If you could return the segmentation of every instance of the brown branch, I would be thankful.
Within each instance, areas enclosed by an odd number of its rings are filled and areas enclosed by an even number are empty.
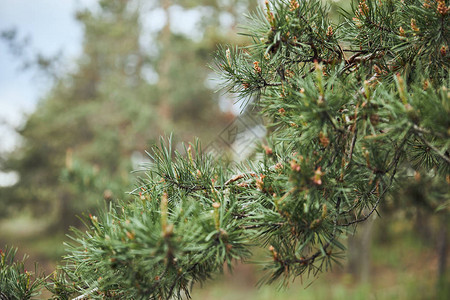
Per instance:
[[[432,132],[419,126],[415,124],[413,126],[414,131],[417,131],[415,132],[424,134],[433,135],[442,138],[446,138],[448,137],[443,135],[443,134],[435,132]]]
[[[238,226],[242,229],[251,229],[263,227],[278,226],[282,226],[286,224],[285,222],[277,222],[277,223],[259,224],[243,226]]]
[[[324,251],[329,247],[331,246],[336,237],[337,230],[338,226],[337,221],[340,215],[340,210],[341,198],[338,198],[338,199],[335,206],[336,211],[336,215],[334,220],[333,222],[334,226],[333,228],[333,232],[330,239],[329,240],[325,245],[322,245],[321,250],[316,251],[315,253],[310,256],[306,258],[297,259],[292,261],[288,260],[278,260],[284,265],[294,263],[310,265],[310,264],[314,263],[315,259],[321,255],[322,254],[322,250]]]
[[[427,140],[423,137],[422,133],[418,132],[418,134],[416,134],[422,142],[428,146],[431,149],[435,152],[436,152],[437,155],[444,160],[449,164],[450,164],[450,157],[445,155],[446,154],[441,153],[441,151],[433,145]]]
[[[344,224],[340,224],[339,226],[344,226],[344,227],[352,225],[358,223],[366,221],[373,213],[377,208],[381,200],[390,188],[393,182],[401,156],[401,151],[403,147],[406,142],[407,138],[406,137],[400,146],[397,150],[393,161],[391,165],[394,168],[389,180],[389,182],[378,197],[378,198],[373,207],[369,213],[363,217],[349,222]]]
[[[369,19],[367,19],[365,20],[369,22],[369,24],[370,24],[380,30],[386,32],[397,35],[399,34],[393,31],[389,28],[387,28],[377,23],[376,23]]]
[[[357,133],[358,131],[356,127],[356,118],[355,121],[355,127],[354,134],[352,138],[350,150],[348,158],[349,159],[349,163],[348,163],[346,168],[348,169],[352,162],[352,157],[353,153],[357,138]]]

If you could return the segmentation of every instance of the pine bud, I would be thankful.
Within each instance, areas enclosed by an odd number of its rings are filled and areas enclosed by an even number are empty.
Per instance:
[[[407,100],[405,84],[403,78],[400,74],[397,74],[396,77],[397,86],[399,93],[400,98],[403,103],[404,104],[406,105],[407,104]]]
[[[323,184],[322,183],[322,182],[321,178],[324,173],[321,171],[321,167],[319,166],[317,170],[314,173],[314,175],[312,179],[314,184],[319,185]]]
[[[229,47],[226,51],[226,55],[227,61],[231,69],[232,66],[231,63],[230,55],[230,51]]]
[[[414,174],[414,179],[418,182],[421,180],[421,176],[420,172],[415,171]]]
[[[214,202],[212,205],[214,209],[214,217],[216,231],[220,229],[220,216],[219,209],[221,205],[217,202]]]
[[[327,215],[327,208],[326,204],[323,204],[322,209],[322,214],[321,218],[324,219],[325,219],[325,218]]]
[[[267,13],[267,19],[272,27],[275,27],[275,22],[274,22],[275,20],[274,15],[271,11],[270,9],[269,2],[266,0],[265,2]]]
[[[377,76],[381,75],[382,74],[382,70],[376,65],[375,66],[374,64],[373,69]]]
[[[164,192],[161,199],[160,207],[161,223],[163,233],[165,236],[166,231],[167,231],[168,205],[168,196],[167,192]]]
[[[327,37],[331,37],[333,34],[333,30],[331,25],[329,25],[327,29],[327,34],[326,32]]]
[[[427,90],[429,86],[429,82],[428,79],[425,79],[424,83],[423,84],[423,90]]]
[[[194,165],[193,157],[192,152],[192,145],[189,145],[187,150],[190,163],[192,164],[190,165]]]
[[[301,169],[300,165],[295,161],[297,160],[291,160],[290,165],[292,170],[296,172],[300,172]]]
[[[278,254],[276,250],[275,252],[275,248],[271,245],[269,246],[269,250],[272,254],[272,256],[274,261],[278,261]]]
[[[416,32],[419,32],[420,30],[418,26],[417,28],[416,20],[412,18],[410,24],[412,30]]]
[[[316,228],[317,228],[317,227],[321,222],[321,220],[319,219],[315,219],[315,221],[314,219],[312,223],[311,223],[309,228],[312,230]]]
[[[258,190],[263,191],[264,189],[264,179],[266,176],[261,174],[259,178],[256,179],[256,185]]]
[[[449,9],[446,5],[445,2],[445,0],[438,0],[438,4],[437,9],[438,13],[442,15],[443,16],[444,16],[448,13]]]
[[[89,214],[89,216],[91,220],[93,223],[97,223],[98,221],[97,217],[92,215],[93,214]]]
[[[256,61],[252,64],[254,64],[254,69],[256,73],[261,73],[262,70],[261,69],[259,66],[259,62],[257,61]]]
[[[280,162],[279,162],[275,165],[275,169],[278,170],[284,169],[283,168],[283,164]]]
[[[292,70],[287,69],[285,72],[285,76],[291,78],[292,78],[296,75],[295,74]]]
[[[25,271],[25,272],[27,279],[26,288],[28,291],[30,284],[31,273],[27,271]]]
[[[358,9],[361,15],[366,16],[367,16],[367,15],[369,11],[369,7],[367,5],[365,0],[361,0],[363,1],[360,1],[359,5],[359,9]]]
[[[321,145],[325,148],[327,148],[330,142],[329,138],[322,132],[320,132],[319,135],[319,140]]]
[[[265,150],[266,155],[271,156],[273,153],[273,151],[270,147],[263,145],[263,149]]]
[[[366,160],[366,165],[367,163],[368,168],[371,168],[370,159],[370,155],[369,151],[365,150],[363,154]]]
[[[399,35],[403,37],[405,36],[405,32],[403,28],[403,27],[400,26],[399,29]]]
[[[126,231],[126,232],[127,237],[131,240],[134,240],[135,238],[135,233],[133,232]]]
[[[362,27],[362,24],[360,20],[358,19],[360,18],[354,17],[352,19],[354,23],[358,28]]]
[[[441,56],[443,57],[447,56],[446,55],[447,48],[444,44],[440,49]]]
[[[290,11],[293,11],[299,8],[299,4],[297,0],[291,0],[290,5]]]

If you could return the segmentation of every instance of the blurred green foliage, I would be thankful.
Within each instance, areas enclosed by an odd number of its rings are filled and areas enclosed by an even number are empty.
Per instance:
[[[211,73],[208,65],[217,43],[224,42],[234,28],[219,28],[219,15],[225,11],[230,14],[240,15],[250,7],[255,5],[256,1],[146,1],[100,0],[98,8],[81,10],[76,13],[76,18],[84,30],[83,51],[71,72],[59,75],[55,80],[53,86],[18,132],[23,139],[23,144],[2,160],[1,171],[16,171],[21,179],[14,185],[0,189],[0,217],[11,217],[18,213],[31,212],[35,218],[48,220],[49,231],[65,231],[69,225],[79,225],[77,215],[87,211],[95,211],[104,198],[107,202],[127,198],[126,190],[131,189],[134,180],[130,173],[136,167],[136,161],[145,156],[144,152],[159,136],[174,131],[178,140],[192,140],[195,135],[210,140],[222,129],[232,116],[219,109],[218,95],[205,84]],[[210,13],[201,15],[201,39],[193,39],[189,36],[171,33],[170,27],[174,20],[167,19],[165,26],[161,31],[149,33],[143,31],[144,5],[151,10],[164,9],[166,14],[173,5],[180,5],[187,9],[208,8]],[[144,37],[150,35],[150,44],[143,45]],[[148,73],[155,78],[148,81]],[[133,163],[132,156],[138,157]]]
[[[46,278],[42,276],[37,276],[35,279],[34,273],[26,270],[24,264],[26,257],[21,260],[16,260],[17,249],[7,248],[3,250],[0,248],[0,299],[15,299],[28,300],[40,294],[40,291],[45,282]]]

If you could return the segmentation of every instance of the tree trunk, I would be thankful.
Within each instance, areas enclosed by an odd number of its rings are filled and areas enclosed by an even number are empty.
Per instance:
[[[373,215],[364,222],[358,225],[357,230],[354,235],[350,235],[348,239],[348,272],[351,273],[356,280],[362,282],[368,282],[370,275],[370,267],[371,257],[370,252],[374,222],[376,218],[376,215]]]
[[[446,277],[447,258],[448,246],[448,222],[444,216],[440,216],[440,226],[437,238],[438,270],[437,291],[439,299],[450,299],[450,283]]]
[[[160,95],[158,112],[161,117],[159,122],[165,122],[171,118],[170,93],[170,72],[172,56],[172,51],[170,46],[171,40],[171,29],[170,31],[171,21],[169,9],[171,5],[171,0],[162,0],[161,5],[164,10],[166,14],[166,23],[161,32],[159,40],[161,53],[159,60],[158,71],[157,69],[159,78],[158,87],[160,91]]]

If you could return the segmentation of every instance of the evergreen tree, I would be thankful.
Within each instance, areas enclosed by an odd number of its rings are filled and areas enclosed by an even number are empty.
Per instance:
[[[143,47],[142,15],[139,1],[109,1],[100,1],[98,10],[83,9],[77,12],[77,19],[84,29],[83,51],[72,72],[57,77],[52,89],[40,102],[35,112],[30,115],[23,127],[17,130],[25,142],[1,162],[1,170],[18,172],[20,180],[13,186],[0,189],[0,216],[5,217],[29,209],[36,218],[50,220],[50,229],[64,230],[70,225],[79,224],[77,216],[86,211],[93,211],[100,205],[102,198],[111,201],[118,198],[127,199],[124,187],[130,186],[133,177],[129,174],[133,168],[131,158],[134,153],[142,153],[164,133],[175,131],[178,139],[189,140],[195,135],[209,138],[221,130],[229,120],[228,116],[221,112],[212,91],[204,85],[210,71],[206,65],[212,58],[204,53],[211,53],[222,36],[216,32],[196,42],[182,35],[171,34],[169,22],[166,31],[152,37],[156,53],[146,53]],[[155,82],[148,82],[144,73],[152,69],[160,78]],[[200,5],[201,1],[191,1],[191,6]],[[163,70],[164,65],[168,65],[167,72]]]
[[[262,145],[263,160],[250,160],[237,167],[227,167],[200,153],[198,145],[190,145],[183,154],[173,153],[170,141],[153,150],[146,177],[135,191],[137,201],[123,206],[111,206],[107,213],[89,220],[89,232],[76,231],[64,271],[66,280],[77,283],[71,291],[95,297],[166,298],[188,294],[191,285],[221,271],[225,262],[231,268],[233,259],[244,260],[250,257],[250,245],[255,244],[267,248],[269,258],[265,263],[266,274],[262,281],[270,283],[280,278],[285,282],[304,273],[317,275],[341,256],[344,249],[338,238],[372,215],[389,192],[401,186],[410,171],[419,169],[434,177],[441,186],[448,186],[450,160],[448,152],[449,145],[448,42],[448,7],[444,1],[361,1],[338,27],[327,20],[327,8],[318,1],[293,1],[266,2],[266,9],[251,16],[248,32],[254,43],[246,48],[227,47],[218,52],[216,66],[232,92],[244,99],[255,97],[270,121],[271,134],[266,145]],[[436,191],[436,202],[448,198],[448,188]]]
[[[251,106],[251,98],[269,120],[270,135],[253,158],[237,166],[224,164],[202,153],[198,144],[189,145],[181,153],[173,150],[171,141],[163,141],[150,152],[151,162],[138,188],[134,189],[135,200],[129,203],[111,204],[107,211],[86,221],[87,231],[75,230],[63,265],[49,288],[62,300],[76,295],[97,299],[156,299],[181,298],[189,293],[194,283],[203,282],[222,270],[225,264],[231,269],[233,260],[248,260],[255,245],[267,249],[267,260],[262,263],[266,272],[262,279],[263,284],[280,280],[284,283],[303,275],[317,275],[331,267],[345,253],[340,238],[376,212],[387,196],[404,185],[414,171],[428,175],[443,189],[435,189],[429,197],[448,213],[450,166],[450,125],[449,62],[448,49],[449,35],[448,2],[425,0],[385,1],[363,0],[344,16],[342,23],[336,25],[329,22],[327,7],[317,0],[274,0],[251,16],[246,34],[254,41],[249,47],[223,47],[216,55],[216,67],[230,92],[235,93]]]

